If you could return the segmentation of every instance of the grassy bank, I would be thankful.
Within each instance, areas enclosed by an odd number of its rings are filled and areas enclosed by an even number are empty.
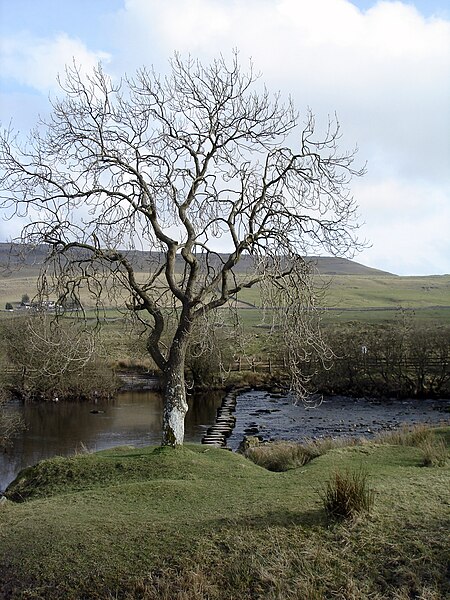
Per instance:
[[[329,449],[306,464],[280,473],[270,472],[240,455],[195,445],[178,448],[117,449],[65,459],[55,458],[25,472],[10,493],[25,500],[19,503],[9,501],[0,506],[0,575],[4,597],[23,598],[89,599],[136,598],[176,600],[257,598],[280,599],[299,598],[312,599],[443,599],[450,590],[445,581],[448,550],[449,466],[423,467],[423,450],[393,439]],[[324,487],[335,471],[358,471],[363,466],[376,499],[371,514],[335,524],[327,520],[321,498]],[[450,428],[435,431],[450,444]]]

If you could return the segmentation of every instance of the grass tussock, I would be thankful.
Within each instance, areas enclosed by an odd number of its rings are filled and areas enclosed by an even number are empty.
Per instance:
[[[245,450],[244,455],[254,463],[270,471],[281,472],[303,466],[312,460],[333,450],[368,445],[371,441],[363,437],[356,438],[342,437],[338,438],[328,437],[326,438],[308,439],[300,443],[292,441],[277,441],[269,443],[261,443]],[[444,466],[448,456],[447,443],[439,434],[439,427],[422,424],[415,425],[405,425],[395,431],[382,432],[373,439],[377,444],[385,445],[417,447],[423,452],[423,466]]]
[[[380,433],[376,438],[378,442],[395,445],[399,445],[420,447],[424,443],[432,440],[434,435],[433,428],[428,425],[422,424],[415,425],[404,425],[398,429],[392,431]]]
[[[448,451],[445,442],[442,438],[438,437],[438,438],[424,440],[419,446],[423,453],[423,466],[430,467],[441,467],[445,466],[448,456]]]
[[[331,438],[309,439],[301,443],[290,441],[277,441],[269,443],[261,443],[246,449],[243,454],[254,463],[270,471],[281,472],[300,467],[305,465],[315,458],[321,456],[334,449],[353,446],[364,443],[364,440],[347,438]]]
[[[350,519],[362,513],[369,513],[373,506],[374,502],[374,492],[368,487],[368,476],[366,472],[362,470],[351,472],[347,470],[343,471],[336,471],[328,482],[322,495],[323,506],[327,515],[331,520]]]
[[[338,438],[330,437],[313,439],[309,439],[302,443],[303,446],[317,456],[321,456],[327,453],[328,451],[340,448],[344,448],[359,445],[365,443],[365,439],[361,438],[352,438],[343,436]]]
[[[448,431],[440,427],[435,427],[423,424],[409,426],[404,426],[397,430],[380,434],[377,439],[378,442],[386,444],[416,447],[420,449],[422,453],[422,460],[421,465],[427,467],[444,467],[448,458],[448,443],[450,439]]]

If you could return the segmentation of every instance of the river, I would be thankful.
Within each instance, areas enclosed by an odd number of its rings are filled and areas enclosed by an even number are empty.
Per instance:
[[[395,429],[404,424],[409,425],[420,423],[435,424],[450,422],[450,399],[432,400],[404,399],[406,400],[359,398],[340,396],[319,397],[315,406],[306,407],[301,403],[295,404],[292,397],[252,390],[238,396],[236,425],[227,443],[228,447],[236,450],[244,436],[255,435],[266,441],[284,439],[300,441],[310,438],[339,437],[372,437],[382,431]]]
[[[113,402],[81,403],[8,404],[7,410],[20,412],[26,424],[26,430],[19,434],[7,452],[0,454],[0,493],[13,480],[21,469],[51,456],[66,455],[87,450],[94,451],[122,445],[142,446],[161,443],[162,399],[158,393],[150,391],[132,392],[121,392]],[[250,391],[238,395],[236,413],[236,426],[228,442],[228,447],[235,450],[245,435],[258,435],[264,439],[302,439],[312,437],[341,436],[371,436],[382,430],[395,428],[403,424],[450,422],[450,400],[391,400],[355,399],[343,397],[328,397],[317,408],[306,408],[301,404],[295,405],[290,397],[259,391]],[[185,442],[200,442],[206,430],[213,422],[222,398],[221,394],[214,392],[190,399],[190,409],[187,414]]]
[[[162,421],[162,397],[155,391],[127,391],[119,393],[115,400],[107,402],[77,403],[33,403],[24,405],[18,402],[8,403],[4,409],[21,414],[27,428],[15,438],[12,446],[5,452],[0,454],[0,494],[7,486],[16,476],[20,470],[41,460],[57,455],[66,456],[77,452],[102,450],[110,447],[127,445],[138,446],[157,444],[161,443]],[[214,421],[217,409],[221,402],[222,394],[217,392],[190,398],[185,427],[185,442],[199,442],[208,426]]]

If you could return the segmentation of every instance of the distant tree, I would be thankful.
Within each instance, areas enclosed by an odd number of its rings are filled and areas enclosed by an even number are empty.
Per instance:
[[[136,315],[148,332],[147,349],[164,375],[163,444],[182,444],[187,407],[184,374],[187,349],[195,323],[234,299],[240,290],[266,282],[287,294],[282,304],[293,313],[314,311],[306,264],[301,257],[320,250],[339,255],[355,248],[355,204],[348,187],[352,177],[364,171],[353,168],[354,152],[338,152],[339,122],[330,122],[324,137],[316,137],[314,116],[309,112],[302,129],[298,131],[299,118],[290,101],[283,105],[278,95],[272,97],[257,81],[252,65],[244,72],[235,54],[229,65],[222,57],[207,65],[175,55],[167,79],[144,68],[119,82],[111,81],[100,68],[85,76],[76,65],[67,69],[61,98],[54,101],[52,116],[31,133],[30,143],[22,146],[10,129],[3,132],[0,142],[2,206],[18,214],[27,214],[30,222],[23,227],[21,242],[31,244],[48,244],[49,254],[41,281],[42,293],[76,297],[83,283],[101,305],[103,294],[120,289],[127,309]],[[127,251],[137,248],[155,251],[146,266],[146,277],[137,274]],[[242,274],[235,268],[244,255],[253,258],[252,273]]]
[[[5,387],[24,400],[81,400],[94,397],[110,397],[117,389],[115,378],[111,370],[106,367],[95,331],[87,331],[79,322],[66,319],[58,321],[45,310],[8,320],[1,324],[0,333],[7,361],[13,370],[4,379]]]
[[[21,301],[21,305],[26,305],[30,303],[30,298],[28,294],[23,294],[22,297]]]
[[[13,305],[9,302],[8,301],[5,305],[5,310],[11,311],[14,310],[13,307]]]

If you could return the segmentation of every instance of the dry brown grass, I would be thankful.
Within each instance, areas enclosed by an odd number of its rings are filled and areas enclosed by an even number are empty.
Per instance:
[[[322,495],[323,506],[327,515],[331,520],[350,519],[362,513],[369,513],[374,503],[374,492],[368,486],[368,477],[366,472],[362,470],[352,472],[348,470],[344,471],[336,470],[327,483]]]
[[[448,456],[448,451],[445,443],[443,439],[438,437],[433,439],[427,439],[420,444],[419,446],[423,453],[423,466],[430,467],[441,467],[445,466]]]
[[[431,440],[433,437],[433,430],[430,426],[423,424],[419,424],[415,425],[403,425],[400,429],[382,433],[377,436],[377,442],[395,445],[415,446],[419,446],[425,442]]]
[[[318,455],[307,448],[294,442],[287,442],[282,441],[261,445],[247,449],[244,454],[248,458],[258,465],[274,472],[282,472],[305,465]]]

